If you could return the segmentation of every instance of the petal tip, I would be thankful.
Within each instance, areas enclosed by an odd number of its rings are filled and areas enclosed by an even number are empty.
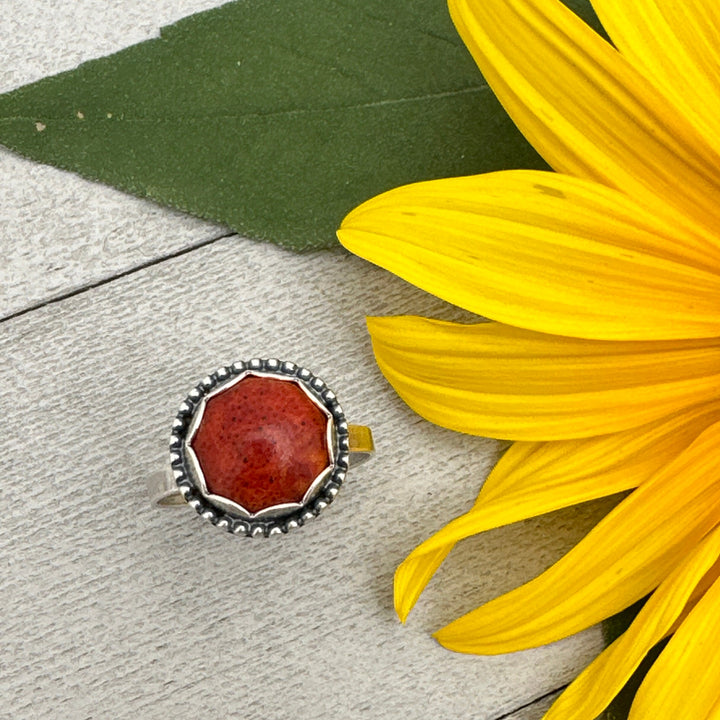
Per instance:
[[[408,585],[404,577],[404,563],[397,568],[394,578],[394,605],[395,611],[401,623],[405,624],[409,614],[418,598],[411,593],[408,593]]]
[[[336,231],[336,236],[341,245],[347,249],[349,249],[346,243],[347,232],[347,228],[345,227],[345,223],[347,218],[344,218],[340,226]]]
[[[452,651],[458,651],[453,642],[452,637],[448,637],[447,628],[450,626],[446,626],[432,633],[433,639],[440,645],[445,648]]]

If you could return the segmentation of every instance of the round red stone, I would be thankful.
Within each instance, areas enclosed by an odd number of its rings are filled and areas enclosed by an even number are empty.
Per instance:
[[[249,375],[208,399],[201,421],[190,443],[198,459],[209,492],[234,501],[252,513],[281,503],[299,503],[312,483],[331,463],[327,440],[328,418],[295,382],[259,376]]]

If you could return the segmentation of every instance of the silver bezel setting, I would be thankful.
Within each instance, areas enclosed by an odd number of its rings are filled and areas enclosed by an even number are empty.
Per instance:
[[[321,379],[306,369],[288,361],[256,358],[220,368],[206,377],[192,390],[181,404],[173,424],[170,445],[170,460],[172,473],[178,488],[187,502],[200,515],[213,524],[237,535],[254,536],[268,536],[282,534],[302,525],[331,503],[345,479],[349,461],[349,429],[344,413],[335,395]],[[190,444],[199,426],[205,406],[211,398],[239,382],[249,375],[275,378],[295,383],[328,418],[327,435],[330,463],[313,482],[300,503],[288,503],[274,506],[252,513],[229,499],[209,493],[197,457]]]

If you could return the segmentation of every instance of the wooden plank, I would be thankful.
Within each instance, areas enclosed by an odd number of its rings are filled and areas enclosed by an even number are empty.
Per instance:
[[[396,396],[378,373],[364,328],[363,313],[416,312],[452,318],[463,315],[361,260],[339,253],[298,255],[231,237],[0,324],[3,435],[0,450],[3,461],[0,585],[2,589],[0,696],[12,717],[124,718],[211,717],[405,718],[449,717],[487,720],[503,715],[568,682],[602,645],[597,629],[554,645],[508,656],[476,657],[447,653],[428,635],[433,629],[542,570],[587,531],[603,508],[589,505],[466,541],[453,553],[403,628],[392,610],[392,577],[395,567],[416,544],[469,506],[499,450],[495,442],[445,431],[420,420]],[[352,422],[372,424],[378,451],[373,461],[352,473],[333,506],[299,532],[270,540],[242,540],[215,529],[184,507],[176,513],[149,508],[144,493],[144,479],[161,464],[171,417],[184,394],[199,378],[220,364],[255,355],[292,359],[314,369],[336,390]]]
[[[217,226],[161,209],[148,201],[130,198],[117,191],[55,169],[30,163],[0,148],[0,248],[4,260],[0,267],[0,317],[5,317],[177,251],[224,234]],[[129,45],[158,35],[160,27],[191,13],[222,4],[222,0],[163,0],[149,3],[143,0],[124,0],[121,4],[89,0],[66,3],[42,0],[30,3],[19,0],[4,0],[0,17],[0,67],[0,93],[43,77],[73,68],[81,62],[113,52]]]

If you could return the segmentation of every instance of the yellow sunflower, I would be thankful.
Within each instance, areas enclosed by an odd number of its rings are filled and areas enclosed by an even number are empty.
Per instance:
[[[346,248],[448,301],[492,320],[466,326],[416,317],[370,318],[368,323],[379,367],[403,399],[428,420],[459,431],[515,441],[488,478],[473,508],[418,547],[396,571],[396,609],[403,621],[453,544],[470,535],[573,504],[624,491],[633,490],[573,550],[539,577],[454,621],[435,635],[448,648],[467,653],[502,653],[548,643],[599,622],[651,594],[633,624],[572,683],[548,713],[548,718],[596,718],[660,639],[670,637],[635,697],[631,718],[720,718],[720,351],[720,4],[715,0],[592,0],[614,48],[556,0],[449,0],[452,18],[487,80],[520,129],[556,172],[514,171],[420,183],[390,191],[363,204],[345,219],[338,234]]]

